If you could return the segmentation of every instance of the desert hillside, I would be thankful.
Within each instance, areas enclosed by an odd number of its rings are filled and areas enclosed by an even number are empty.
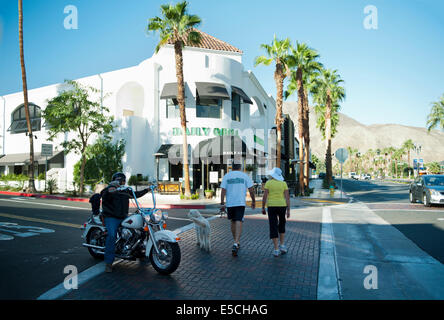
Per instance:
[[[426,128],[415,127],[393,124],[386,124],[366,126],[343,114],[339,113],[340,120],[337,134],[332,141],[332,152],[342,147],[350,147],[358,149],[362,154],[371,149],[375,150],[391,146],[399,149],[405,140],[410,139],[415,143],[422,145],[422,150],[420,156],[426,163],[434,161],[444,161],[444,133],[433,129],[429,134]],[[323,158],[325,153],[325,142],[320,131],[316,126],[316,116],[312,108],[310,111],[310,132],[312,153]],[[298,116],[296,102],[284,102],[283,108],[283,112],[290,115],[295,124],[296,135],[298,130],[297,123]],[[414,151],[411,151],[411,159],[416,158]]]

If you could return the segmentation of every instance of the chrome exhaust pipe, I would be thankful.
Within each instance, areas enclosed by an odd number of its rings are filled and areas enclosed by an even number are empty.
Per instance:
[[[81,244],[85,247],[96,249],[101,250],[105,250],[105,247],[97,246],[85,243]]]

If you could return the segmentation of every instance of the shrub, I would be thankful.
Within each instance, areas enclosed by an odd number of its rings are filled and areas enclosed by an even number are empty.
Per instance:
[[[194,200],[200,199],[199,198],[199,194],[197,191],[196,193],[191,195],[191,199]]]
[[[57,187],[57,182],[55,178],[52,178],[47,180],[47,188],[49,192],[49,194],[53,194],[56,191]]]

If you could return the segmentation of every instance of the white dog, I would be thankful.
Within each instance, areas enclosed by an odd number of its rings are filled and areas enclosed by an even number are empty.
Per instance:
[[[210,225],[207,219],[206,219],[202,216],[198,210],[193,209],[188,213],[188,217],[194,222],[196,234],[197,242],[201,249],[203,249],[209,252],[210,250],[211,245],[210,240]]]

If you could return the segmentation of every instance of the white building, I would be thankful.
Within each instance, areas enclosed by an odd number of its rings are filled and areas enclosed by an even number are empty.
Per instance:
[[[274,125],[275,111],[275,101],[272,96],[266,93],[252,72],[245,70],[242,64],[242,51],[201,31],[202,43],[199,47],[186,46],[183,51],[187,125],[189,150],[191,151],[190,175],[194,190],[208,185],[210,173],[214,182],[216,171],[219,179],[229,169],[227,163],[215,164],[203,154],[213,149],[212,156],[217,156],[211,143],[242,140],[244,163],[255,163],[256,155],[268,152],[269,131]],[[109,108],[118,126],[113,135],[117,139],[123,138],[126,142],[126,153],[123,159],[124,172],[127,176],[139,174],[170,181],[178,181],[182,176],[182,164],[169,161],[167,156],[181,149],[182,137],[178,108],[174,98],[177,92],[174,47],[169,43],[156,54],[136,66],[78,79],[80,83],[93,86],[104,94],[103,105]],[[24,112],[20,110],[23,103],[23,92],[3,96],[0,122],[3,138],[1,150],[4,156],[0,159],[0,173],[27,173],[27,167],[23,164],[29,163],[29,138],[24,134],[27,130]],[[35,135],[34,148],[39,167],[37,172],[43,172],[45,160],[39,156],[42,143],[48,143],[39,109],[45,109],[48,100],[56,96],[64,84],[55,84],[48,86],[29,90],[29,100]],[[54,157],[50,159],[50,169],[58,175],[59,189],[72,189],[73,167],[80,157],[74,154],[64,155],[59,143],[70,136],[66,134],[53,143],[55,148]]]

